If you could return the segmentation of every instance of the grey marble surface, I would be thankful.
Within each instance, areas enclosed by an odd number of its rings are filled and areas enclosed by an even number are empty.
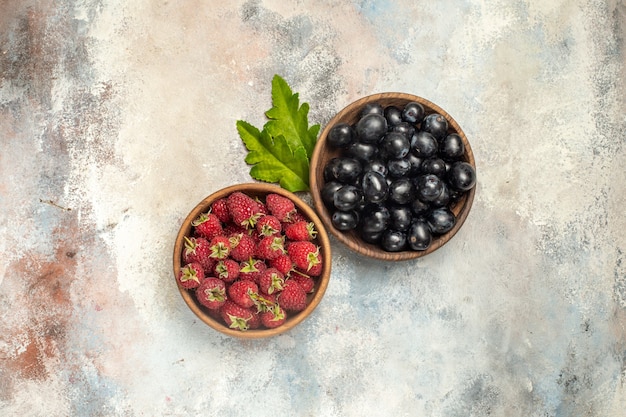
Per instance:
[[[446,416],[624,416],[626,407],[626,282],[625,249],[626,150],[625,57],[626,3],[617,0],[303,1],[4,0],[0,5],[0,282],[0,414],[4,416]],[[245,342],[223,336],[199,322],[182,301],[171,272],[171,251],[180,223],[197,201],[225,186],[251,180],[234,122],[240,118],[262,126],[273,74],[281,75],[310,107],[310,122],[325,125],[334,113],[361,96],[384,91],[404,91],[438,103],[460,123],[473,146],[479,178],[473,209],[461,231],[442,249],[419,260],[394,264],[361,258],[333,239],[333,271],[326,295],[313,315],[294,330],[273,339]]]

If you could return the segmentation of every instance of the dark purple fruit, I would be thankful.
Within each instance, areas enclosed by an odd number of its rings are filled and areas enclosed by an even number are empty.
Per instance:
[[[426,174],[418,177],[416,181],[417,194],[419,199],[425,202],[429,203],[433,201],[438,198],[441,193],[443,189],[443,182],[438,176],[431,174]]]
[[[334,209],[334,195],[338,189],[345,185],[337,181],[332,181],[325,183],[321,190],[321,197],[326,207],[330,209]]]
[[[388,192],[388,185],[386,179],[381,173],[374,171],[366,171],[361,181],[361,188],[365,200],[374,203],[380,203],[387,199]]]
[[[421,173],[421,166],[423,162],[423,158],[421,158],[417,156],[412,152],[410,152],[405,158],[409,161],[410,165],[409,175],[414,177]]]
[[[345,123],[338,123],[332,127],[328,134],[327,139],[329,145],[336,148],[343,148],[350,144],[354,139],[355,133],[353,129],[349,124]]]
[[[442,207],[431,210],[426,217],[426,220],[428,223],[432,232],[435,234],[442,234],[446,233],[452,229],[456,223],[456,218],[454,214],[451,210],[446,207]]]
[[[362,192],[358,187],[348,184],[338,189],[335,193],[333,199],[333,203],[336,209],[342,211],[349,211],[354,209],[359,203],[362,198]]]
[[[415,189],[411,180],[407,178],[400,178],[391,182],[389,186],[389,195],[388,199],[394,203],[402,205],[403,204],[407,204],[412,201],[415,197]]]
[[[369,205],[361,212],[360,229],[362,233],[380,233],[387,229],[389,223],[390,215],[388,208],[383,205]]]
[[[333,167],[334,178],[338,181],[347,184],[355,184],[360,176],[362,172],[362,165],[357,159],[348,157],[339,157]]]
[[[391,129],[391,131],[402,133],[410,140],[415,133],[416,131],[415,127],[411,124],[407,122],[402,122],[393,126]]]
[[[381,239],[384,232],[385,231],[373,232],[368,232],[361,230],[359,234],[359,235],[364,242],[372,244],[379,244]]]
[[[403,122],[402,117],[402,110],[395,106],[388,106],[384,108],[384,116],[387,122],[388,127],[394,126],[399,124]]]
[[[471,189],[475,186],[476,180],[476,176],[474,168],[470,164],[466,162],[455,162],[451,167],[447,174],[447,179],[449,184],[455,189],[462,191],[467,191]]]
[[[404,177],[408,175],[411,169],[411,161],[406,157],[401,159],[392,159],[387,162],[387,167],[389,175],[394,178],[399,178]]]
[[[399,159],[405,157],[409,153],[410,149],[410,141],[406,138],[404,134],[397,132],[392,131],[386,134],[382,139],[379,145],[380,152],[384,158],[389,159]]]
[[[409,205],[410,208],[415,217],[419,217],[424,215],[429,211],[431,207],[429,203],[424,202],[418,198],[415,198]]]
[[[442,178],[446,171],[446,163],[440,158],[433,157],[427,159],[422,162],[421,168],[421,172],[425,174],[434,174]]]
[[[405,231],[409,228],[413,218],[411,210],[409,206],[393,206],[389,207],[390,217],[390,222],[389,227],[394,230]]]
[[[424,131],[417,131],[411,139],[410,146],[413,153],[417,156],[425,159],[432,157],[436,155],[438,151],[438,143],[435,137],[431,133]]]
[[[448,128],[448,123],[444,116],[437,113],[432,113],[425,117],[421,124],[421,130],[431,133],[435,138],[440,139],[444,138],[446,136]]]
[[[375,157],[378,153],[378,149],[377,145],[368,143],[358,142],[354,142],[349,144],[344,152],[344,155],[357,159],[365,163],[365,162],[369,161]]]
[[[363,172],[372,171],[377,172],[384,176],[388,174],[387,164],[383,162],[384,161],[377,159],[373,159],[375,160],[371,160],[363,166]]]
[[[449,200],[449,204],[453,204],[457,202],[466,194],[466,191],[462,191],[452,188],[448,187]]]
[[[445,182],[442,181],[442,190],[438,197],[431,202],[430,203],[432,207],[443,207],[448,206],[451,200],[450,195],[450,193],[448,187]]]
[[[404,107],[402,113],[402,119],[407,122],[413,124],[421,123],[424,117],[425,113],[424,107],[420,103],[416,102],[408,102]]]
[[[327,182],[334,181],[338,178],[336,178],[337,166],[339,162],[340,158],[341,157],[336,157],[329,160],[324,167],[323,172],[323,177],[326,183]]]
[[[356,123],[355,130],[359,141],[365,143],[376,144],[387,131],[387,122],[383,115],[372,113],[364,116]]]
[[[359,118],[361,118],[366,115],[371,114],[377,114],[383,116],[384,114],[384,110],[382,106],[378,103],[369,103],[364,105],[361,109],[359,113]]]
[[[412,250],[421,251],[425,250],[429,248],[432,242],[432,236],[430,228],[427,222],[422,220],[414,220],[411,224],[407,233],[407,244]]]
[[[406,246],[407,240],[406,235],[404,232],[393,230],[388,230],[383,233],[381,238],[380,245],[382,249],[388,252],[398,252],[404,250]]]
[[[453,161],[461,159],[463,156],[465,151],[465,147],[462,139],[457,133],[452,133],[443,138],[440,144],[439,150],[439,154],[442,159],[449,161]]]
[[[336,211],[332,214],[331,219],[332,224],[335,228],[339,230],[344,231],[355,229],[359,222],[359,216],[357,212],[353,210],[349,211]]]

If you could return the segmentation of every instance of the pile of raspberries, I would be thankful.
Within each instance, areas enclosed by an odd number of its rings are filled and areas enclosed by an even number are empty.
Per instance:
[[[289,198],[276,193],[268,193],[264,200],[236,191],[213,202],[206,211],[193,220],[191,235],[185,237],[182,253],[182,265],[176,277],[179,286],[193,293],[197,300],[213,318],[222,321],[227,327],[244,331],[252,329],[275,328],[284,324],[288,317],[305,309],[308,303],[308,296],[315,291],[316,279],[322,274],[323,260],[316,239],[318,233],[313,222],[306,218]]]

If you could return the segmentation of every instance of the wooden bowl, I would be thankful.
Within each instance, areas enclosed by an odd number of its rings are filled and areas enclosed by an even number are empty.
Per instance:
[[[364,97],[350,104],[333,117],[326,126],[318,139],[310,164],[310,187],[315,209],[329,232],[349,248],[355,252],[365,256],[386,261],[398,261],[414,259],[427,255],[442,247],[460,230],[469,213],[473,202],[476,186],[467,192],[451,209],[456,216],[456,224],[450,231],[442,235],[434,236],[430,247],[423,251],[406,250],[399,252],[388,252],[373,244],[367,243],[361,239],[355,231],[340,231],[333,226],[331,220],[332,213],[326,207],[321,196],[321,190],[325,182],[323,173],[324,167],[329,160],[340,155],[341,150],[330,147],[327,143],[327,137],[332,127],[336,124],[342,122],[352,125],[358,121],[360,111],[364,105],[371,103],[378,103],[384,107],[392,105],[402,108],[408,103],[413,101],[421,103],[425,110],[426,115],[433,113],[439,113],[447,119],[449,127],[447,133],[456,133],[461,137],[465,147],[465,153],[462,159],[469,163],[475,168],[474,156],[469,142],[465,134],[459,125],[450,115],[437,105],[421,97],[405,93],[387,92]]]
[[[301,322],[311,314],[323,297],[329,281],[331,268],[331,251],[329,239],[323,223],[312,208],[294,194],[274,185],[262,183],[249,183],[245,184],[235,185],[219,190],[207,197],[197,204],[184,220],[176,237],[173,254],[173,269],[175,279],[183,263],[182,254],[184,247],[184,238],[192,235],[192,221],[198,217],[201,213],[205,213],[214,201],[226,197],[236,191],[240,191],[254,198],[264,199],[269,193],[276,193],[292,200],[300,213],[313,222],[318,233],[314,242],[319,246],[323,262],[322,274],[315,279],[314,291],[308,295],[306,308],[302,311],[289,315],[285,323],[279,327],[271,329],[258,329],[243,331],[230,328],[206,308],[198,302],[193,292],[181,287],[176,279],[178,288],[183,299],[188,306],[199,319],[212,328],[226,335],[246,339],[255,339],[275,336],[289,330]]]

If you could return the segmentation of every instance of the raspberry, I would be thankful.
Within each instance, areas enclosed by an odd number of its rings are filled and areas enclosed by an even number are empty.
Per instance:
[[[183,251],[183,261],[186,263],[191,263],[195,262],[201,265],[205,273],[209,273],[212,271],[214,264],[214,260],[210,258],[211,251],[209,241],[200,237],[185,237],[185,245]]]
[[[315,282],[311,276],[296,272],[290,275],[290,279],[296,281],[303,289],[307,293],[312,293],[314,290]]]
[[[272,236],[279,235],[282,230],[282,225],[278,218],[274,216],[270,215],[266,215],[261,217],[257,223],[256,226],[257,233],[262,236]]]
[[[281,255],[285,254],[284,244],[285,240],[284,235],[283,237],[269,236],[263,237],[259,242],[258,241],[256,255],[262,259],[269,260],[273,259]]]
[[[228,258],[229,259],[224,259],[217,262],[214,269],[215,276],[225,282],[230,283],[236,280],[239,276],[239,263],[232,259]]]
[[[277,297],[279,305],[286,310],[296,312],[304,310],[307,304],[306,293],[304,289],[294,280],[287,280],[284,285],[284,289],[279,293]]]
[[[257,295],[259,290],[257,285],[255,282],[247,280],[233,282],[228,289],[228,295],[230,299],[237,304],[243,307],[247,308],[251,307],[256,304],[253,295]]]
[[[243,331],[250,329],[250,321],[254,322],[253,318],[254,314],[253,310],[249,308],[245,308],[230,300],[226,300],[219,311],[223,320],[229,328],[237,329]]]
[[[285,323],[287,316],[286,311],[277,304],[267,309],[269,310],[259,313],[261,322],[265,327],[270,328],[275,328]]]
[[[226,291],[224,282],[218,278],[212,277],[204,279],[200,285],[196,290],[196,297],[201,304],[209,309],[215,310],[220,308],[226,300]]]
[[[256,259],[251,258],[246,261],[240,263],[240,272],[239,276],[240,280],[248,280],[253,282],[258,283],[261,274],[267,267],[264,261]]]
[[[229,223],[231,220],[230,212],[229,211],[226,198],[222,198],[215,201],[211,206],[211,212],[223,223]]]
[[[284,275],[286,275],[292,270],[294,266],[292,260],[287,254],[283,254],[269,261],[269,266],[275,268],[279,271]]]
[[[284,275],[279,271],[275,268],[268,268],[260,274],[259,279],[259,289],[262,293],[271,295],[276,292],[283,290],[284,279]]]
[[[287,248],[288,254],[296,267],[300,270],[306,272],[310,271],[315,266],[321,263],[321,257],[319,253],[319,248],[313,243],[309,241],[297,241],[289,244]]]
[[[211,213],[202,213],[191,223],[194,228],[195,234],[200,237],[210,240],[215,237],[223,233],[222,223],[216,215]]]
[[[301,220],[294,223],[289,224],[285,229],[285,236],[289,239],[295,241],[304,241],[306,240],[311,241],[317,236],[317,232],[315,229],[315,225],[313,222],[309,222],[305,220]]]
[[[249,196],[241,192],[234,192],[227,197],[227,206],[233,221],[237,225],[243,226],[247,229],[253,228],[258,220],[262,215],[261,210],[258,203]]]
[[[177,278],[178,282],[182,287],[186,289],[190,289],[197,288],[200,284],[204,277],[204,271],[201,265],[196,262],[192,262],[180,268]]]
[[[288,222],[293,214],[296,212],[296,208],[294,204],[291,200],[286,197],[273,193],[271,193],[266,196],[266,204],[268,209],[270,213],[276,217],[282,222]]]
[[[239,262],[245,261],[249,259],[255,255],[256,247],[256,243],[252,237],[246,233],[236,233],[229,236],[229,240],[231,245],[230,257],[235,260]]]
[[[210,248],[211,252],[209,256],[212,258],[219,260],[227,258],[231,249],[231,245],[229,240],[226,236],[220,235],[211,239],[210,244]]]

